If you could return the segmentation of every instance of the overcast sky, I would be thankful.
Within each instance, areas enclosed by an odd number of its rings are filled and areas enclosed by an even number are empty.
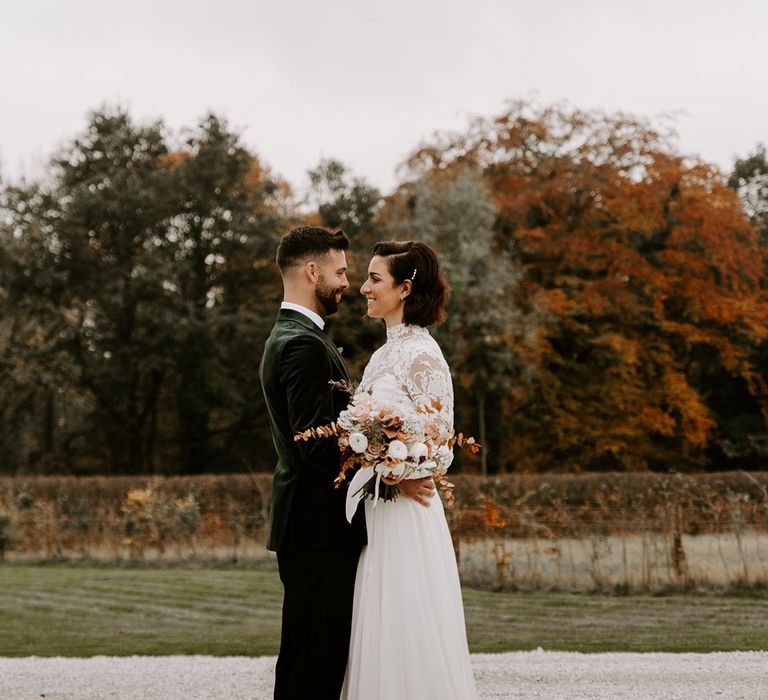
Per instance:
[[[567,100],[576,107],[628,112],[648,117],[678,110],[679,149],[729,169],[735,156],[743,156],[759,142],[768,142],[768,3],[763,0],[487,0],[206,0],[0,0],[0,173],[6,178],[40,174],[50,152],[84,128],[86,113],[104,104],[122,104],[140,121],[161,118],[174,129],[193,125],[208,109],[226,117],[260,158],[299,189],[306,184],[306,171],[322,157],[335,157],[386,192],[396,181],[396,167],[413,148],[437,130],[462,129],[471,115],[491,115],[502,111],[508,100],[537,93],[541,102]]]

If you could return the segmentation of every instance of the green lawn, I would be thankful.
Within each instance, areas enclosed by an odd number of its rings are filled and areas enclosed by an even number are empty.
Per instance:
[[[125,568],[77,564],[33,565],[0,565],[0,656],[164,655],[169,654],[257,655],[275,654],[278,648],[281,588],[276,572],[270,565],[251,570],[231,568]],[[768,594],[736,595],[689,595],[609,597],[562,593],[497,593],[465,588],[464,595],[470,645],[473,652],[497,652],[537,648],[582,651],[712,651],[768,649]]]
[[[549,650],[589,652],[649,651],[694,652],[745,650],[768,650],[768,594],[732,595],[677,594],[661,596],[645,595],[615,596],[560,593],[495,593],[464,588],[465,610],[470,644],[472,652],[496,652],[542,648]]]

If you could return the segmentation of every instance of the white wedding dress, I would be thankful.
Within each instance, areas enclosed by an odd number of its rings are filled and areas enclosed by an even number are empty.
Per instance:
[[[440,496],[436,494],[427,508],[404,496],[395,501],[364,501],[368,538],[357,568],[349,659],[341,699],[347,700],[472,700],[477,697],[468,648],[457,564]],[[419,407],[439,401],[442,408],[439,417],[448,431],[453,428],[453,389],[449,370],[438,345],[424,327],[399,325],[387,329],[387,343],[374,353],[365,371],[359,391],[372,390],[374,395]]]

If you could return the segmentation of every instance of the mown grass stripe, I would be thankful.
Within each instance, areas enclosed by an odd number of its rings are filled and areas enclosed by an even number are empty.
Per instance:
[[[282,589],[274,569],[255,570],[110,568],[102,566],[13,565],[0,568],[0,656],[51,655],[69,656],[151,654],[263,655],[276,653],[278,646]],[[533,593],[498,593],[468,588],[464,590],[467,627],[472,651],[508,651],[538,648],[583,651],[712,651],[768,649],[768,593],[754,592],[750,595],[637,595],[617,597],[545,592]]]

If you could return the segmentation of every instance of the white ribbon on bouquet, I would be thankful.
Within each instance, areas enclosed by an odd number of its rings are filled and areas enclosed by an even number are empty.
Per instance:
[[[375,474],[374,467],[366,467],[358,470],[353,477],[348,488],[345,507],[347,520],[351,523],[360,501],[364,498],[363,490],[364,485],[375,475],[377,479],[374,502],[374,508],[378,500],[379,488],[381,477],[381,473]]]

